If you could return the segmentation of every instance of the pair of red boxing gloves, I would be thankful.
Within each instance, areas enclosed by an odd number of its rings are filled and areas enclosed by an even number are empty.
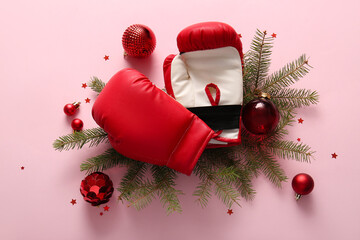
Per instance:
[[[164,74],[166,93],[157,87],[146,77],[135,69],[124,69],[115,74],[108,82],[97,98],[93,106],[92,113],[94,119],[108,134],[109,141],[115,150],[127,157],[136,160],[171,168],[185,174],[190,175],[194,167],[205,148],[223,147],[236,145],[240,143],[240,114],[242,102],[242,63],[243,59],[242,46],[239,36],[233,28],[225,23],[215,22],[206,22],[189,26],[180,32],[177,38],[177,43],[180,53],[176,55],[169,55],[164,62]]]

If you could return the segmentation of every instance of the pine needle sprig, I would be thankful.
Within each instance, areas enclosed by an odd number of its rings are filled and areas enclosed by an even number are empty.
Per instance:
[[[94,91],[98,93],[100,93],[105,86],[107,84],[95,76],[94,77],[93,76],[89,82],[89,87]]]
[[[240,157],[241,159],[241,147],[237,146],[232,147],[213,149],[206,149],[203,153],[199,161],[204,161],[204,165],[206,163],[208,168],[211,168],[217,178],[221,179],[227,183],[232,185],[240,192],[241,196],[247,200],[253,199],[255,192],[252,187],[251,180],[252,176],[252,172],[241,164]],[[205,174],[202,178],[206,178],[199,186],[197,195],[206,195],[211,189],[211,182]],[[199,197],[200,200],[205,200],[206,198]],[[199,202],[202,206],[207,203]]]
[[[252,182],[253,173],[252,173],[251,169],[248,169],[244,166],[238,166],[235,170],[235,174],[238,176],[236,180],[235,178],[235,182],[234,185],[238,191],[239,191],[241,196],[247,200],[251,200],[254,199],[256,191],[253,189]]]
[[[123,199],[128,200],[130,199],[130,196],[135,189],[139,189],[141,184],[142,184],[145,177],[146,172],[150,165],[146,163],[137,161],[134,161],[132,164],[128,165],[127,173],[125,175],[122,179],[118,188],[117,189],[120,193],[119,199]]]
[[[287,180],[287,177],[284,171],[274,157],[274,156],[262,150],[259,150],[258,155],[259,153],[258,159],[261,159],[261,170],[268,179],[276,186],[280,188],[281,187],[281,183]]]
[[[271,98],[271,99],[275,105],[279,107],[286,108],[299,108],[305,106],[309,106],[312,104],[317,104],[319,101],[319,96],[317,91],[314,91],[306,89],[294,89],[284,88],[286,89],[282,89],[275,91],[270,92]]]
[[[196,203],[200,204],[201,207],[204,208],[207,206],[209,199],[211,199],[212,193],[212,181],[210,181],[210,178],[203,178],[197,187],[193,194],[193,196],[197,197],[195,201]]]
[[[288,87],[293,84],[308,73],[311,67],[308,63],[308,59],[307,59],[305,54],[303,54],[296,60],[286,65],[281,69],[267,77],[264,82],[264,85],[259,89],[263,92],[272,92],[277,91],[283,88]]]
[[[224,168],[220,170],[217,170],[210,166],[208,162],[204,161],[199,161],[194,169],[194,173],[200,178],[201,182],[197,187],[193,195],[197,197],[196,202],[198,202],[202,207],[206,206],[211,195],[209,189],[214,190],[216,196],[229,208],[235,203],[240,206],[239,202],[240,198],[240,193],[231,185],[233,184],[228,184],[228,181],[224,179],[224,176],[236,178],[234,170],[232,167],[228,168]]]
[[[166,209],[166,213],[169,214],[175,212],[181,213],[182,210],[178,196],[184,194],[182,191],[175,188],[176,185],[175,180],[177,177],[176,171],[165,166],[158,166],[154,165],[151,167],[152,173],[154,180],[154,185],[155,183],[158,190],[158,196],[162,204]]]
[[[138,210],[142,209],[149,205],[152,201],[154,199],[158,196],[163,205],[167,210],[167,214],[175,212],[180,212],[182,211],[178,196],[183,194],[183,192],[174,188],[175,184],[176,172],[173,170],[166,167],[154,166],[151,167],[153,174],[153,182],[148,179],[142,181],[131,193],[132,194],[125,195],[127,199],[130,203],[128,206],[134,206]]]
[[[60,137],[54,141],[53,146],[55,149],[60,151],[74,149],[74,148],[81,149],[85,144],[89,143],[89,147],[93,147],[98,145],[103,142],[107,142],[108,141],[107,134],[102,128],[91,128],[93,129],[88,129],[80,131],[75,131],[74,133],[70,134]]]
[[[273,154],[278,156],[284,159],[293,159],[299,161],[306,162],[310,163],[314,153],[308,145],[301,143],[291,142],[293,141],[282,140],[284,141],[275,141],[268,144],[267,147]]]
[[[133,160],[122,155],[118,153],[115,149],[111,148],[110,148],[103,153],[95,157],[90,158],[83,162],[80,166],[80,170],[82,171],[86,171],[87,174],[98,171],[103,171],[110,168],[117,166],[128,166],[138,161]]]
[[[156,192],[157,190],[153,183],[148,179],[144,179],[132,192],[128,195],[126,200],[129,202],[128,207],[133,206],[135,209],[140,210],[146,207],[151,204],[151,203],[156,197]]]
[[[250,50],[245,54],[244,75],[244,85],[245,91],[244,96],[245,99],[252,92],[250,91],[258,88],[264,80],[268,73],[271,61],[271,50],[273,46],[273,37],[266,37],[267,33],[266,31],[261,32],[258,28],[250,46]]]

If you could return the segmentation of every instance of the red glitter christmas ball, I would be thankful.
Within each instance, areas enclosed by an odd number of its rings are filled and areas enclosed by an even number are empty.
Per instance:
[[[71,125],[74,131],[81,131],[83,127],[83,121],[77,118],[75,119],[73,119],[71,123]]]
[[[269,133],[275,129],[279,121],[279,112],[275,105],[269,99],[264,97],[260,97],[252,100],[245,105],[242,110],[242,121],[246,129],[250,132],[256,135],[264,135]]]
[[[80,191],[82,195],[84,198],[84,200],[90,203],[94,206],[97,206],[104,203],[107,203],[112,195],[114,190],[113,185],[113,183],[109,177],[109,176],[103,173],[99,172],[95,172],[85,177],[85,178],[81,183]]]
[[[152,30],[148,27],[144,25],[140,24],[136,24],[129,26],[125,31],[122,38],[122,43],[126,54],[130,56],[137,57],[144,57],[148,56],[154,51],[156,44],[156,40],[155,35]]]

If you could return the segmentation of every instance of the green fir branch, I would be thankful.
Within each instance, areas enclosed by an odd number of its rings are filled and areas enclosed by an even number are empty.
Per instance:
[[[94,76],[94,78],[93,76],[89,82],[89,87],[94,91],[98,93],[100,93],[105,86],[107,84],[98,78]]]
[[[241,146],[232,146],[234,147],[222,148],[208,149],[204,151],[199,161],[204,161],[214,172],[217,178],[222,179],[228,183],[232,185],[240,192],[241,196],[248,200],[253,199],[255,192],[252,187],[251,180],[253,175],[251,171],[242,165],[240,159],[242,156],[242,150]],[[207,204],[206,199],[212,195],[207,192],[211,190],[211,182],[208,178],[199,185],[195,195],[199,196],[198,201],[203,208]],[[200,197],[203,195],[209,195],[204,198]],[[205,203],[200,201],[205,200]],[[205,178],[207,176],[202,176]]]
[[[286,89],[282,89],[275,91],[270,92],[271,98],[271,99],[275,105],[280,106],[283,108],[299,108],[305,106],[309,106],[312,104],[317,104],[319,101],[319,96],[317,91],[315,91],[304,89],[294,89],[284,88]]]
[[[196,188],[196,191],[192,194],[197,197],[196,202],[200,203],[202,207],[206,206],[211,195],[206,191],[209,191],[209,187],[207,186],[209,181],[211,182],[212,189],[214,189],[215,194],[229,209],[234,203],[240,206],[239,202],[240,194],[235,188],[224,179],[224,170],[228,174],[234,173],[232,168],[217,170],[206,161],[199,161],[194,169],[194,173],[200,178],[201,182]],[[235,177],[237,176],[233,176],[231,178]]]
[[[251,149],[247,149],[245,152],[246,160],[246,166],[253,171],[253,173],[255,177],[259,176],[259,173],[262,172],[272,183],[278,187],[281,187],[282,182],[287,180],[287,178],[284,171],[281,167],[280,165],[272,155],[267,152],[263,150],[258,146],[257,150]]]
[[[215,194],[224,204],[227,208],[231,208],[234,203],[238,205],[239,206],[241,206],[239,202],[240,200],[240,193],[235,188],[228,184],[224,181],[214,181]]]
[[[276,186],[280,188],[281,187],[281,183],[287,180],[287,178],[284,171],[281,167],[280,165],[272,155],[267,152],[261,150],[260,149],[258,153],[261,160],[261,170],[266,177]]]
[[[95,157],[90,158],[83,162],[80,166],[80,170],[82,171],[86,171],[87,174],[98,171],[103,171],[110,168],[117,166],[127,166],[132,164],[137,161],[133,160],[122,155],[112,148],[110,148],[103,153]]]
[[[133,191],[140,188],[140,186],[143,182],[147,170],[150,165],[146,163],[137,161],[132,162],[134,163],[128,165],[127,173],[125,175],[122,179],[120,184],[118,188],[117,189],[120,193],[119,199],[122,199],[129,200],[131,195]]]
[[[261,165],[262,167],[261,158],[262,157],[257,154],[257,148],[245,148],[243,152],[244,156],[243,162],[243,166],[250,171],[251,171],[252,175],[252,176],[257,177],[260,175],[261,171]]]
[[[265,147],[268,149],[275,155],[276,155],[284,159],[293,159],[298,161],[307,162],[311,162],[311,158],[313,158],[314,151],[311,151],[311,149],[308,145],[301,143],[296,143],[291,141],[287,141],[286,140],[282,141],[275,141],[270,143]]]
[[[204,208],[207,206],[208,202],[212,195],[211,193],[212,191],[212,181],[210,181],[210,178],[204,178],[196,188],[196,189],[193,194],[193,196],[197,197],[195,201],[196,203],[200,204],[201,207]]]
[[[158,195],[162,204],[166,209],[167,214],[175,212],[181,213],[182,209],[177,195],[183,195],[183,191],[175,189],[176,183],[175,185],[175,180],[177,177],[177,172],[165,166],[161,166],[153,165],[151,169],[152,171],[152,175],[154,179],[154,183],[155,183],[158,190]]]
[[[309,71],[311,66],[309,65],[308,64],[308,59],[307,59],[305,54],[303,54],[296,60],[288,64],[281,69],[271,75],[265,79],[264,85],[259,89],[263,92],[273,92],[289,86],[293,84],[301,78],[305,76]]]
[[[266,37],[267,33],[266,31],[263,32],[257,29],[256,33],[252,41],[250,46],[250,50],[245,54],[245,80],[245,86],[257,89],[259,85],[261,85],[268,73],[271,61],[271,50],[273,46],[273,42],[274,38],[272,37]],[[251,86],[248,84],[251,83]]]
[[[127,199],[129,203],[128,207],[133,206],[135,209],[140,210],[146,207],[151,204],[151,203],[156,197],[156,192],[157,190],[152,181],[145,179],[139,184],[137,188],[135,188],[132,192],[130,196],[129,194],[128,199]]]
[[[256,191],[253,188],[251,180],[253,176],[251,169],[248,169],[244,167],[246,166],[242,166],[240,167],[242,168],[238,167],[235,169],[235,173],[237,176],[237,177],[234,184],[236,188],[240,193],[241,196],[247,200],[251,200],[254,199]]]
[[[164,167],[153,165],[151,169],[153,176],[153,181],[147,180],[142,180],[140,184],[132,190],[131,194],[125,195],[129,202],[129,206],[134,206],[138,210],[142,209],[149,205],[157,195],[165,208],[166,206],[167,214],[175,212],[181,213],[182,209],[177,195],[181,195],[184,193],[182,191],[175,189],[175,185],[176,173],[174,170]]]
[[[53,146],[55,149],[60,151],[74,149],[74,148],[81,149],[85,144],[89,143],[89,147],[93,147],[98,145],[103,142],[107,142],[108,141],[107,134],[102,128],[91,128],[93,129],[88,129],[80,131],[75,131],[74,133],[60,137],[54,141]]]

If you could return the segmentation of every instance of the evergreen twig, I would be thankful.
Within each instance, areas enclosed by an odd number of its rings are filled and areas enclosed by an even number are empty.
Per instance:
[[[124,199],[129,200],[132,193],[136,188],[137,190],[142,183],[142,182],[145,177],[146,170],[148,169],[149,165],[149,164],[143,162],[135,161],[131,164],[130,164],[124,177],[123,177],[119,186],[117,189],[121,194],[120,193],[119,199]]]
[[[80,170],[82,171],[86,171],[87,174],[98,171],[103,171],[110,168],[117,166],[128,166],[134,163],[134,162],[137,163],[137,161],[133,160],[122,155],[112,148],[110,148],[103,153],[95,157],[90,158],[83,162],[80,166]]]
[[[287,180],[287,178],[284,171],[274,157],[270,154],[269,153],[262,150],[259,150],[256,157],[258,162],[259,160],[260,162],[261,170],[264,174],[275,186],[280,187],[282,182]]]
[[[284,66],[283,68],[267,77],[265,80],[264,84],[260,90],[264,92],[277,91],[281,89],[282,88],[287,87],[299,80],[301,78],[305,76],[309,71],[311,66],[309,65],[308,64],[308,59],[307,59],[305,54],[303,54],[296,60]]]
[[[107,84],[95,76],[94,77],[93,76],[89,82],[89,87],[94,91],[98,93],[100,93],[105,86]]]
[[[250,50],[245,54],[244,83],[244,102],[246,103],[248,99],[253,93],[253,91],[259,88],[262,84],[268,73],[271,61],[271,50],[273,46],[274,37],[266,37],[267,33],[266,31],[261,32],[258,28],[250,46]]]
[[[146,180],[142,180],[140,184],[135,188],[133,190],[127,197],[127,201],[129,201],[129,203],[128,207],[133,206],[135,209],[140,210],[144,208],[150,204],[156,197],[156,193],[157,189],[155,185],[148,179],[144,179]]]
[[[294,159],[298,161],[311,162],[311,158],[313,158],[314,151],[311,151],[309,146],[305,144],[301,143],[297,143],[290,141],[282,140],[284,141],[276,141],[269,143],[266,147],[274,154],[284,159]]]
[[[159,166],[153,165],[151,169],[155,184],[158,191],[158,195],[162,204],[166,209],[167,214],[175,212],[181,213],[182,209],[177,195],[183,195],[183,191],[175,189],[176,183],[175,185],[175,180],[178,174],[174,170],[170,169],[165,166]]]
[[[176,172],[173,170],[163,166],[159,166],[153,165],[151,168],[153,177],[153,181],[147,180],[137,180],[132,182],[136,185],[128,194],[124,194],[126,200],[130,202],[128,206],[133,206],[138,210],[142,209],[151,203],[154,198],[158,196],[163,205],[167,210],[167,214],[175,212],[183,212],[177,195],[181,195],[184,193],[182,191],[175,189]]]
[[[237,177],[233,167],[218,169],[218,170],[208,162],[204,161],[199,161],[194,169],[194,173],[200,178],[201,182],[196,188],[196,191],[192,194],[197,197],[196,202],[200,203],[201,206],[205,207],[211,195],[209,194],[210,188],[210,183],[213,188],[215,193],[223,202],[229,209],[234,203],[240,206],[239,202],[240,194],[234,187],[225,180],[224,174],[233,179]]]
[[[271,98],[274,104],[278,106],[279,109],[279,107],[286,108],[299,108],[305,106],[309,106],[312,104],[317,104],[319,101],[319,96],[317,92],[317,91],[308,90],[306,89],[292,89],[284,88],[286,89],[282,89],[275,91],[270,92]]]
[[[91,128],[93,129],[88,129],[80,131],[75,131],[74,133],[60,137],[54,141],[53,146],[56,150],[62,151],[63,150],[68,150],[76,148],[81,149],[85,144],[89,143],[89,147],[93,147],[98,145],[103,142],[107,142],[108,141],[107,134],[102,128]]]

